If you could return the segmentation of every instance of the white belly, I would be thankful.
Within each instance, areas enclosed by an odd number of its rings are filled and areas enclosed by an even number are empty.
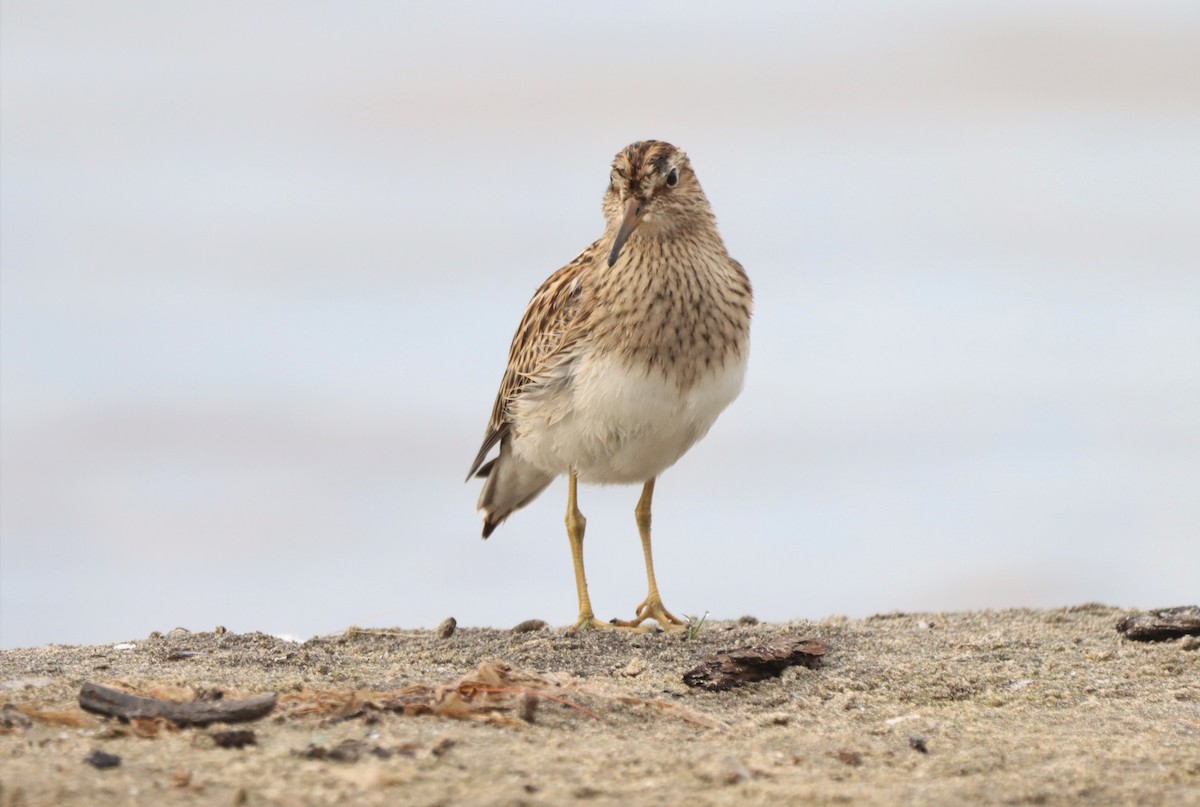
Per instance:
[[[702,378],[689,389],[681,393],[675,380],[654,369],[649,375],[632,370],[613,356],[594,355],[581,359],[573,369],[574,384],[523,397],[516,402],[514,451],[524,460],[550,473],[564,473],[574,468],[582,481],[594,483],[641,483],[655,477],[678,460],[697,441],[705,435],[720,413],[739,395],[745,375],[745,361],[731,356],[725,366]]]

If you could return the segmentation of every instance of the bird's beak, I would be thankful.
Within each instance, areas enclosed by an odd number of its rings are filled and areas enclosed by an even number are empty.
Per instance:
[[[631,198],[626,204],[624,217],[616,236],[607,262],[610,267],[614,265],[627,239],[640,222],[644,206],[637,199]]]

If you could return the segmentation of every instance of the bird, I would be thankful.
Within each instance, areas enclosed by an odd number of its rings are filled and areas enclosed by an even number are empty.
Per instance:
[[[567,475],[566,529],[572,555],[579,616],[572,628],[651,630],[650,619],[665,631],[684,631],[688,623],[666,610],[656,582],[651,545],[651,511],[656,479],[700,440],[742,389],[747,367],[753,295],[747,272],[727,252],[708,200],[685,152],[664,141],[642,139],[616,153],[602,201],[604,234],[541,284],[527,306],[512,341],[507,364],[481,447],[467,475],[485,480],[478,501],[485,540],[508,517],[534,500],[556,477]],[[634,515],[644,554],[648,593],[629,620],[598,621],[588,594],[582,551],[586,520],[578,506],[577,484],[642,484]]]

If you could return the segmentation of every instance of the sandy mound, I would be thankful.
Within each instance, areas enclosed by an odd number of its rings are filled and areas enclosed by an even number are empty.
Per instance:
[[[179,804],[280,805],[341,804],[633,805],[854,804],[1200,804],[1200,640],[1193,636],[1157,642],[1130,641],[1115,630],[1129,612],[1097,605],[1058,610],[900,615],[777,624],[709,622],[692,638],[595,632],[572,636],[558,630],[457,629],[446,638],[432,631],[357,631],[296,644],[257,634],[172,632],[114,646],[40,648],[0,652],[0,805]],[[275,709],[259,720],[181,729],[163,717],[143,716],[127,721],[87,714],[77,704],[85,680],[146,697],[217,704],[276,691]],[[777,676],[716,692],[685,684],[684,675],[727,648],[781,647],[808,636],[828,647],[817,669],[783,665]]]

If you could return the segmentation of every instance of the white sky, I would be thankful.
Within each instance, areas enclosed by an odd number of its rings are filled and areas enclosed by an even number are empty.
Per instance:
[[[461,624],[506,626],[534,616],[565,625],[576,616],[561,483],[480,543],[474,486],[461,481],[482,435],[514,326],[535,287],[601,232],[599,204],[612,154],[632,140],[655,136],[688,149],[730,248],[754,280],[757,299],[748,387],[707,438],[659,482],[655,505],[657,573],[675,612],[780,619],[887,611],[1104,603],[1150,607],[1196,601],[1200,590],[1200,12],[1196,3],[756,4],[499,5],[3,2],[0,19],[0,645],[118,641],[177,626],[313,634],[360,624],[423,626],[454,614]],[[602,617],[627,615],[645,592],[630,488],[582,490],[592,599]]]

